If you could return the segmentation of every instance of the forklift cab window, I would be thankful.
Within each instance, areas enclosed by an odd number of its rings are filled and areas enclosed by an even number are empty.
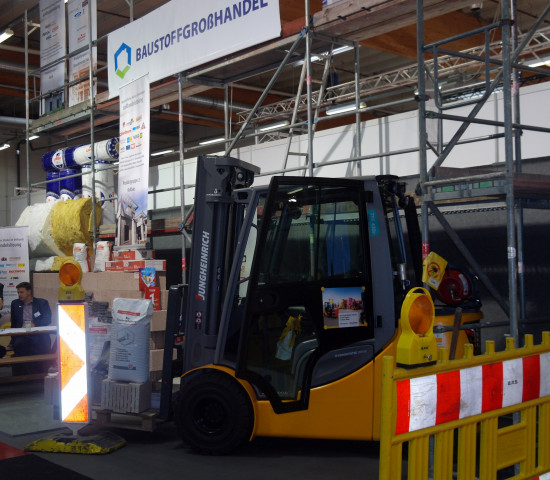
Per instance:
[[[260,283],[273,284],[293,282],[307,282],[338,278],[359,278],[363,275],[362,267],[364,263],[363,250],[356,245],[360,241],[359,224],[359,209],[358,200],[340,199],[341,192],[332,192],[327,187],[323,190],[309,186],[298,190],[284,193],[276,203],[270,219],[270,223],[260,266]]]
[[[249,279],[251,271],[253,259],[256,251],[259,223],[262,218],[266,197],[266,193],[259,196],[258,204],[252,208],[255,208],[254,218],[253,218],[245,248],[244,255],[242,259],[239,278],[238,299],[238,306],[242,303],[246,297],[249,284]]]
[[[256,256],[249,279],[245,312],[245,325],[242,336],[238,375],[250,380],[265,393],[276,410],[305,408],[313,369],[316,359],[328,350],[367,338],[371,329],[361,329],[363,318],[370,310],[366,304],[360,313],[357,305],[362,305],[365,299],[362,293],[370,281],[365,253],[368,243],[362,224],[363,196],[360,182],[343,185],[344,181],[336,182],[334,186],[318,185],[310,179],[301,178],[287,185],[279,185],[270,189],[268,200],[261,210],[265,215],[254,243]],[[359,292],[351,309],[357,307],[355,328],[341,328],[337,317],[328,319],[324,306],[325,289],[332,292],[347,291]],[[347,306],[349,299],[336,298],[338,306],[345,301]],[[349,330],[340,333],[335,330]]]

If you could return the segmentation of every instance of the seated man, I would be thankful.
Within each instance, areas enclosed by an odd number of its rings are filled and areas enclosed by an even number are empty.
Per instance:
[[[22,328],[30,324],[30,326],[48,326],[51,322],[51,311],[47,300],[33,297],[32,287],[30,283],[26,282],[22,282],[16,286],[19,299],[11,301],[11,328]],[[51,352],[51,343],[49,334],[36,334],[32,335],[12,336],[12,343],[15,356],[22,356],[42,354],[46,354]]]

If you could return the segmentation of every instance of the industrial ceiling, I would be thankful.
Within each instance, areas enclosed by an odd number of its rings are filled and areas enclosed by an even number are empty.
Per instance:
[[[311,0],[310,6],[314,30],[335,39],[358,42],[361,98],[366,100],[368,107],[361,115],[362,120],[385,116],[417,108],[414,98],[416,53],[416,2],[412,0],[345,0],[328,8],[322,9],[321,0]],[[293,0],[280,0],[282,38],[268,44],[183,73],[185,79],[183,113],[185,145],[191,149],[200,139],[224,133],[224,99],[227,93],[231,115],[232,135],[238,130],[246,115],[255,104],[284,56],[292,40],[306,23],[304,2]],[[10,27],[15,34],[0,45],[0,142],[16,143],[25,137],[25,11],[31,32],[28,36],[28,53],[30,98],[39,92],[39,54],[40,24],[38,0],[0,0],[0,32]],[[500,0],[486,0],[479,2],[459,0],[425,0],[425,42],[430,43],[488,25],[500,19]],[[168,78],[152,85],[152,151],[178,145],[178,121],[177,78]],[[97,0],[98,39],[165,4],[166,0]],[[253,120],[257,123],[271,121],[284,114],[296,95],[300,81],[302,50],[299,50],[263,102],[264,107]],[[98,76],[98,113],[95,117],[98,138],[117,135],[117,103],[106,101],[106,77],[101,72]],[[89,119],[83,118],[56,128],[43,128],[39,149],[58,142],[83,143],[90,130]],[[333,56],[333,103],[350,95],[344,86],[354,85],[355,71],[354,50]],[[517,0],[515,23],[521,36],[528,31],[548,5],[548,0]],[[526,63],[547,56],[550,49],[550,17],[539,24],[538,34],[521,60]],[[473,87],[480,79],[469,71],[450,68],[448,74],[454,86]],[[465,51],[483,45],[483,37],[479,35],[458,40],[449,45],[455,50]],[[48,122],[39,118],[38,103],[31,100],[29,114],[34,126]],[[354,120],[355,116],[320,122],[318,129],[330,128]],[[98,43],[99,67],[106,64],[106,40]],[[324,62],[322,57],[314,63],[313,80],[322,78]],[[320,52],[330,47],[324,35],[314,46]],[[497,47],[500,40],[497,29],[489,40]],[[540,76],[532,73],[532,81],[541,81]]]

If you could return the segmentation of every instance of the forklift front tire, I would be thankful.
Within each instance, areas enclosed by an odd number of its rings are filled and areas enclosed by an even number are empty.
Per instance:
[[[200,373],[183,386],[176,396],[174,403],[174,419],[180,435],[185,443],[194,450],[202,454],[215,455],[223,455],[229,453],[243,444],[250,438],[253,426],[253,409],[248,395],[238,382],[228,375],[220,372],[209,371],[204,373]]]

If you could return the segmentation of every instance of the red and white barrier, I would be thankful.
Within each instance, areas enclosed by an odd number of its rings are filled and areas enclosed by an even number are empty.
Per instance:
[[[397,406],[396,435],[425,428],[518,404],[538,398],[550,395],[550,352],[486,365],[405,380],[397,382]],[[550,476],[541,476],[542,480],[550,480]]]

